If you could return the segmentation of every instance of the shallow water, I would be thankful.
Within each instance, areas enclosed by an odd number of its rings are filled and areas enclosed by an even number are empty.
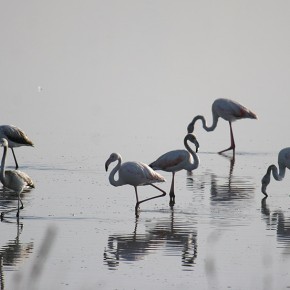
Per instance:
[[[1,224],[1,257],[1,289],[147,289],[151,287],[158,289],[192,289],[192,285],[200,289],[281,289],[289,287],[288,270],[290,262],[290,222],[289,195],[288,191],[290,180],[286,178],[283,182],[272,182],[269,186],[269,197],[265,200],[260,190],[260,178],[265,168],[265,163],[269,163],[274,154],[266,153],[236,153],[235,160],[214,153],[200,152],[201,167],[192,173],[180,172],[176,175],[176,205],[170,209],[168,196],[141,204],[139,219],[135,218],[134,211],[135,196],[133,188],[126,186],[115,188],[109,185],[107,178],[108,174],[103,169],[103,163],[92,170],[74,167],[74,162],[64,159],[61,166],[44,165],[31,163],[24,168],[38,182],[36,189],[23,194],[24,207],[18,225],[13,213],[9,214]],[[1,208],[16,205],[16,196],[1,198]],[[152,187],[141,187],[139,195],[146,196],[155,193]],[[167,190],[171,184],[168,182],[160,186]],[[166,173],[163,175],[170,181],[171,175]]]

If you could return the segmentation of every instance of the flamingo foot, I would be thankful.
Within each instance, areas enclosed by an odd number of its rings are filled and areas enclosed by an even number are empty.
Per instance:
[[[172,207],[175,205],[175,194],[172,192],[170,192],[170,197],[169,206]]]

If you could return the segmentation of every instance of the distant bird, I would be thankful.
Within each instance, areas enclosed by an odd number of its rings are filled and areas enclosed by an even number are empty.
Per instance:
[[[17,170],[5,170],[5,163],[7,152],[8,146],[8,142],[6,139],[2,138],[0,141],[0,146],[4,147],[2,159],[1,163],[0,178],[1,181],[4,187],[9,189],[12,190],[18,194],[18,200],[17,215],[15,216],[19,217],[19,210],[23,208],[23,204],[21,200],[20,195],[22,192],[26,187],[33,188],[34,188],[34,184],[31,178],[25,173],[21,171]],[[3,220],[4,214],[15,210],[16,209],[12,209],[1,213],[1,220]],[[21,202],[21,206],[20,208],[20,204]]]
[[[194,129],[195,122],[200,119],[202,121],[203,127],[206,131],[213,131],[216,127],[218,122],[218,118],[220,117],[229,122],[231,143],[230,147],[217,153],[222,153],[226,151],[233,150],[233,153],[235,153],[235,144],[232,127],[232,122],[236,121],[236,120],[248,118],[253,119],[257,119],[257,115],[239,103],[229,99],[220,98],[215,100],[212,105],[212,109],[213,123],[209,128],[203,115],[199,115],[193,118],[192,122],[188,125],[187,129],[188,133],[193,133]]]
[[[170,200],[169,205],[172,206],[175,204],[174,181],[176,171],[184,170],[191,171],[199,167],[199,159],[195,152],[192,150],[188,144],[188,140],[195,144],[196,148],[196,152],[198,151],[199,145],[198,141],[194,135],[190,133],[185,136],[184,141],[184,145],[187,150],[176,150],[170,151],[166,153],[161,156],[155,161],[148,165],[155,170],[162,170],[168,172],[172,172],[172,179],[169,196],[170,196]]]
[[[15,126],[11,125],[1,125],[0,128],[0,139],[5,138],[8,142],[8,147],[11,148],[15,162],[16,168],[14,169],[18,169],[18,165],[15,154],[13,149],[14,147],[27,146],[34,146],[33,142],[29,139],[27,135],[19,128]]]
[[[148,166],[148,165],[141,162],[134,162],[136,161],[122,163],[122,158],[120,154],[116,153],[112,153],[107,161],[105,162],[105,168],[107,172],[110,163],[117,161],[118,162],[111,172],[109,176],[109,182],[114,186],[131,185],[135,188],[136,200],[135,213],[137,217],[137,212],[140,204],[146,201],[156,198],[161,197],[166,195],[166,192],[161,189],[152,183],[165,182],[165,178]],[[143,185],[150,185],[161,191],[163,194],[156,196],[140,201],[138,197],[137,187]],[[119,176],[116,181],[114,177],[117,172]]]
[[[267,187],[270,182],[271,172],[275,180],[279,181],[283,180],[284,176],[285,176],[286,168],[290,169],[290,147],[288,147],[281,150],[278,155],[278,160],[279,174],[277,167],[273,164],[269,166],[265,175],[262,179],[261,182],[262,182],[262,186],[261,190],[263,194],[267,197],[269,195],[265,192]]]

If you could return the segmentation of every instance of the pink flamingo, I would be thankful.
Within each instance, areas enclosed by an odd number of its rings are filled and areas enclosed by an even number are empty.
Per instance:
[[[279,174],[277,167],[273,164],[269,166],[265,175],[262,179],[262,186],[261,190],[263,194],[267,197],[269,195],[265,192],[267,187],[270,182],[271,172],[275,180],[279,181],[283,180],[284,176],[285,176],[286,168],[290,169],[290,147],[281,150],[278,155],[278,160]]]
[[[235,153],[235,144],[232,127],[232,122],[242,119],[248,118],[253,119],[257,119],[257,115],[239,103],[229,99],[221,98],[215,100],[212,105],[212,109],[213,123],[209,128],[203,115],[199,115],[193,118],[192,122],[188,125],[187,129],[188,133],[193,133],[194,129],[195,122],[200,119],[202,121],[203,127],[206,131],[213,131],[216,127],[218,122],[218,118],[220,117],[229,122],[231,143],[230,147],[217,153],[222,153],[226,151],[233,150],[233,153]]]
[[[169,205],[172,206],[175,204],[174,181],[176,171],[185,170],[191,171],[195,169],[199,166],[199,159],[196,153],[192,150],[188,144],[188,140],[195,144],[196,148],[196,152],[198,151],[199,145],[198,141],[194,135],[190,133],[185,136],[184,141],[184,145],[187,150],[176,150],[170,151],[166,153],[161,156],[155,161],[148,165],[155,170],[162,170],[168,172],[172,172],[172,179],[170,191],[169,196],[170,194],[170,200]]]
[[[107,172],[110,163],[117,161],[117,165],[113,168],[109,176],[109,180],[110,184],[114,186],[131,185],[135,188],[136,201],[135,212],[136,216],[138,216],[137,212],[140,204],[146,201],[156,198],[161,197],[166,195],[166,192],[152,183],[165,182],[165,178],[148,166],[148,165],[141,162],[128,162],[122,163],[122,158],[120,154],[116,153],[112,153],[107,161],[106,160],[105,167]],[[139,201],[137,187],[143,185],[151,185],[163,193],[160,195],[149,198]],[[116,181],[114,177],[117,172],[118,172],[119,177]]]
[[[30,177],[25,173],[21,171],[17,170],[5,170],[5,162],[7,153],[8,145],[8,141],[4,138],[3,137],[0,141],[0,146],[4,148],[1,162],[0,177],[1,182],[5,188],[7,188],[17,193],[18,197],[18,203],[17,212],[16,216],[19,217],[19,210],[23,208],[23,204],[20,197],[21,194],[25,188],[34,188],[34,183]],[[4,214],[15,210],[16,209],[12,209],[1,213],[1,220],[3,220]],[[21,206],[20,208],[20,204],[21,202]]]
[[[14,147],[27,146],[34,146],[33,142],[27,136],[24,131],[17,127],[12,125],[1,125],[0,128],[0,139],[5,138],[8,142],[8,147],[11,148],[13,155],[16,167],[15,169],[18,169],[18,165],[15,154],[13,149]]]

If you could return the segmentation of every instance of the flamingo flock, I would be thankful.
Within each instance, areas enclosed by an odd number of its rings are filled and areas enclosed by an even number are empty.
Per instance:
[[[105,164],[105,168],[107,172],[111,163],[116,163],[109,175],[109,180],[110,184],[116,187],[126,185],[130,185],[134,187],[136,200],[135,207],[135,215],[138,216],[138,211],[141,203],[157,198],[166,196],[166,191],[154,184],[161,183],[166,181],[164,177],[156,171],[160,170],[173,173],[169,193],[169,204],[172,208],[175,204],[175,173],[182,170],[190,171],[195,170],[199,167],[200,161],[197,154],[199,146],[196,136],[193,134],[196,121],[201,120],[203,128],[208,132],[213,131],[217,126],[219,117],[223,119],[229,123],[230,133],[230,146],[226,149],[219,151],[219,154],[232,150],[234,157],[236,145],[233,132],[232,123],[237,120],[246,119],[258,119],[254,112],[237,102],[229,99],[219,98],[214,101],[212,105],[212,124],[208,126],[204,116],[198,115],[194,117],[187,127],[187,133],[184,139],[184,145],[185,149],[178,149],[167,152],[162,155],[148,165],[142,162],[136,161],[132,161],[122,162],[122,156],[118,153],[111,153]],[[21,193],[27,188],[34,188],[34,183],[28,175],[18,169],[18,164],[15,153],[13,148],[23,146],[34,146],[34,144],[22,130],[15,126],[11,125],[2,125],[0,128],[0,147],[3,147],[3,154],[1,162],[0,175],[0,180],[4,187],[15,192],[18,197],[18,204],[17,208],[1,212],[1,221],[6,214],[15,210],[18,219],[20,210],[24,208],[21,198]],[[262,185],[261,190],[266,197],[268,196],[266,190],[271,178],[271,173],[276,181],[280,181],[285,177],[286,168],[290,170],[290,147],[281,150],[278,155],[278,168],[275,164],[270,165],[261,181]],[[139,201],[138,191],[137,187],[149,185],[161,193]],[[12,152],[15,164],[15,170],[6,170],[5,166],[8,147]],[[195,145],[195,151],[190,147],[188,141]]]

